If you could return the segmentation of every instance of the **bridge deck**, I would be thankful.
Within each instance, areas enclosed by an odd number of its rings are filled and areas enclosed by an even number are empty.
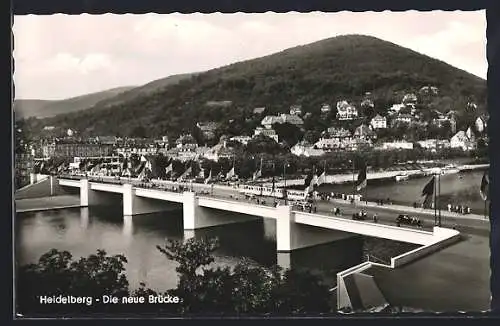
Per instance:
[[[369,236],[424,245],[433,241],[432,229],[427,225],[428,231],[406,226],[394,227],[394,221],[387,218],[380,219],[378,223],[371,221],[362,221],[352,220],[349,214],[341,216],[328,215],[328,210],[321,206],[317,213],[308,213],[294,210],[292,219],[297,223]],[[198,206],[270,218],[276,218],[277,214],[273,199],[262,200],[258,203],[253,200],[245,200],[237,190],[226,186],[222,188],[211,188],[211,191],[201,190],[211,186],[195,184],[185,190],[195,190],[198,200]],[[140,182],[132,182],[135,195],[141,197],[183,203],[183,195],[179,187],[171,185],[153,185]],[[109,180],[89,181],[91,190],[122,193],[124,181]],[[80,187],[79,181],[73,180],[60,179],[60,184],[65,186]]]

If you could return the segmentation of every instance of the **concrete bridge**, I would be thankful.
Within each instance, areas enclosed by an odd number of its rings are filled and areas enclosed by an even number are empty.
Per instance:
[[[182,209],[184,230],[194,230],[207,227],[247,221],[251,219],[262,218],[272,219],[276,221],[276,239],[278,252],[288,252],[298,249],[338,240],[356,235],[361,235],[411,243],[423,246],[434,245],[448,239],[458,237],[459,232],[454,230],[435,227],[430,231],[401,227],[331,216],[323,214],[309,213],[294,210],[290,205],[269,206],[252,202],[219,196],[205,192],[196,192],[192,189],[182,191],[143,187],[129,183],[119,184],[110,180],[97,182],[86,179],[76,180],[61,178],[57,180],[58,186],[65,187],[79,188],[81,207],[99,204],[107,200],[107,196],[111,194],[118,195],[123,203],[123,216],[146,214],[174,209]]]

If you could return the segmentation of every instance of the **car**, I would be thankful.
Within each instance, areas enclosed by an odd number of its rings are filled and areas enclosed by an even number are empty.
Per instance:
[[[361,211],[357,213],[353,213],[352,218],[352,220],[365,220],[367,217],[367,213],[365,211]]]
[[[401,214],[396,218],[396,222],[398,226],[402,225],[400,224],[413,225],[421,227],[423,223],[422,222],[419,218],[415,217],[412,217],[407,214]]]

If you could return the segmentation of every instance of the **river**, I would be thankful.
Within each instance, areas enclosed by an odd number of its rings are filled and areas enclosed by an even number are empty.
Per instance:
[[[481,199],[479,191],[482,177],[484,172],[479,171],[462,172],[454,174],[449,174],[441,176],[440,207],[446,209],[447,204],[469,206],[472,212],[480,215],[484,214],[484,201]],[[423,203],[422,190],[431,177],[420,177],[398,182],[391,180],[369,180],[366,190],[366,196],[370,201],[390,199],[394,204],[401,204],[411,206],[414,202]],[[325,184],[318,187],[318,191],[323,192],[331,192],[351,194],[353,189],[351,182],[346,184]],[[365,195],[364,190],[360,194]]]
[[[16,249],[18,264],[34,263],[44,253],[52,248],[70,251],[75,258],[95,253],[97,249],[104,249],[110,254],[124,254],[128,259],[127,276],[132,287],[137,288],[140,282],[145,282],[149,287],[159,290],[174,288],[177,282],[176,263],[168,260],[155,246],[164,244],[166,239],[181,240],[192,235],[185,233],[182,227],[182,211],[135,216],[124,220],[119,207],[71,209],[18,214],[17,219]],[[369,238],[356,237],[300,250],[287,254],[276,254],[275,220],[264,219],[255,221],[215,227],[195,231],[194,237],[219,237],[220,247],[215,253],[215,264],[221,266],[233,266],[244,261],[252,264],[269,267],[282,261],[290,261],[292,268],[302,268],[320,276],[328,285],[334,287],[336,280],[336,273],[361,262],[365,254],[369,252],[389,261],[390,256],[415,248],[414,245],[387,241]]]

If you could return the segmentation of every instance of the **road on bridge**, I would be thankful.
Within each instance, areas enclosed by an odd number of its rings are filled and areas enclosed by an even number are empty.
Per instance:
[[[389,203],[382,206],[366,206],[362,203],[356,202],[353,204],[343,201],[332,199],[330,201],[322,200],[315,200],[312,206],[316,207],[316,213],[327,215],[334,217],[341,217],[351,219],[353,214],[364,210],[367,214],[366,222],[376,223],[373,220],[373,215],[377,214],[377,223],[396,226],[396,219],[399,214],[407,214],[418,218],[423,221],[423,230],[431,230],[435,223],[434,216],[427,213],[415,211],[413,207],[408,207],[408,210],[400,206],[391,206]],[[251,201],[257,204],[257,199],[249,199],[239,192],[237,188],[232,189],[230,186],[214,185],[215,186],[193,183],[182,183],[184,187],[192,190],[203,196],[211,196],[223,199],[243,201]],[[463,217],[442,216],[441,220],[443,227],[454,228],[465,233],[477,230],[486,233],[489,229],[489,223],[488,219],[482,219]],[[138,180],[123,178],[120,180],[114,180],[111,178],[89,178],[89,180],[110,183],[116,183],[125,182],[130,183],[137,187],[151,188],[151,184],[155,184],[167,190],[172,189],[181,185],[180,183],[158,180],[152,180],[152,183],[146,183]],[[259,196],[259,204],[264,204],[270,206],[274,204],[275,198],[271,197]],[[332,210],[339,207],[341,215],[334,215]],[[415,226],[402,225],[402,227],[419,228]],[[280,204],[284,204],[284,200],[275,200]]]

